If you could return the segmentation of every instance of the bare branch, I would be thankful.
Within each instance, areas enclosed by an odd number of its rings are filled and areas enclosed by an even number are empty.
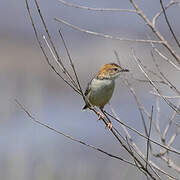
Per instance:
[[[142,67],[140,63],[141,63],[139,59],[138,60],[134,53],[134,51],[132,48],[133,56],[138,66],[142,72],[149,81],[152,86],[153,86],[156,91],[161,97],[173,110],[177,111],[178,114],[180,114],[180,109],[177,107],[167,99],[166,98],[162,96],[160,91],[149,77]]]
[[[152,43],[162,44],[162,41],[150,40],[133,39],[126,38],[116,37],[106,34],[104,34],[92,31],[87,30],[74,25],[60,18],[54,18],[55,21],[62,23],[76,30],[86,33],[100,37],[105,38],[118,40],[122,41],[137,42],[147,43],[154,42]]]
[[[54,53],[47,40],[45,36],[43,34],[43,38],[46,44],[49,49],[51,54],[52,54],[53,58],[58,65],[61,69],[62,71],[67,77],[70,81],[76,90],[77,89],[79,91],[78,87],[77,86],[77,85],[74,80],[63,65],[63,68],[62,66],[56,57]]]
[[[171,65],[179,71],[180,71],[180,67],[179,67],[168,58],[164,55],[152,44],[152,46],[155,52],[161,57],[162,57],[162,59],[169,63]]]
[[[46,54],[44,49],[39,38],[38,33],[36,29],[36,27],[33,20],[29,6],[28,2],[29,1],[25,0],[26,4],[26,6],[31,22],[35,35],[36,38],[43,54],[48,64],[55,73],[68,85],[76,92],[79,94],[79,91],[72,86],[61,74],[57,72],[55,68],[50,62],[47,55]]]
[[[180,58],[178,54],[177,56],[177,54],[168,43],[164,37],[162,35],[156,28],[157,27],[153,26],[153,23],[146,17],[144,13],[139,7],[135,1],[136,0],[129,0],[131,4],[132,4],[136,11],[136,12],[144,21],[150,28],[152,31],[161,42],[162,42],[163,46],[167,48],[167,49],[170,53],[176,60],[178,63],[179,65],[180,63]]]
[[[169,85],[170,89],[173,89],[176,93],[180,95],[180,91],[175,87],[176,86],[172,84],[171,81],[168,80],[168,79],[160,69],[158,64],[157,63],[155,58],[154,57],[153,53],[151,52],[152,59],[157,69],[160,74],[168,84],[168,87]]]
[[[152,173],[151,175],[151,172],[145,168],[145,167],[141,162],[134,154],[122,141],[119,137],[118,135],[120,135],[125,141],[125,139],[113,125],[112,128],[110,130],[113,135],[120,144],[129,154],[134,160],[135,161],[139,164],[138,169],[139,167],[140,166],[152,179],[156,180],[156,179]],[[107,127],[109,121],[110,122],[111,122],[107,115],[109,115],[106,111],[102,110],[103,115],[107,118],[105,119],[106,118],[102,118],[102,120]],[[108,119],[108,123],[107,121]]]
[[[117,61],[120,66],[121,66],[121,64],[119,56],[116,50],[114,50],[114,53]]]
[[[120,157],[107,152],[100,148],[94,146],[85,142],[75,138],[62,132],[55,129],[46,124],[39,121],[33,116],[31,114],[16,98],[15,101],[18,106],[19,106],[21,110],[23,110],[30,119],[37,124],[38,124],[53,131],[54,132],[63,136],[66,138],[67,138],[75,142],[77,142],[85,146],[95,150],[104,154],[108,156],[119,160],[129,164],[136,167],[136,165],[135,164]]]
[[[163,12],[163,10],[162,10],[159,12],[153,17],[152,22],[153,26],[155,26],[157,21],[157,20]],[[163,8],[166,10],[173,5],[179,3],[174,1],[175,0],[172,0]]]
[[[80,9],[95,11],[99,11],[114,12],[125,12],[136,13],[136,11],[132,9],[126,9],[112,8],[95,8],[84,6],[76,5],[78,4],[69,3],[63,0],[58,0],[58,1],[66,6],[67,6]]]
[[[151,133],[152,122],[153,116],[153,107],[152,105],[151,116],[150,121],[150,125],[148,134],[147,145],[147,152],[146,159],[148,163],[149,154],[149,150],[151,147],[149,140]],[[147,170],[147,165],[148,165],[146,162],[146,168]]]
[[[109,113],[105,111],[105,113],[115,120],[129,129],[136,133],[142,137],[147,140],[148,138],[148,137],[144,135],[135,129],[131,127],[123,122],[116,118],[112,115]],[[149,141],[157,145],[158,145],[163,148],[175,153],[175,154],[180,155],[180,151],[174,149],[174,148],[166,146],[162,144],[161,144],[154,140],[150,138],[149,137]]]
[[[180,96],[169,96],[161,95],[164,97],[168,99],[179,99],[180,97]],[[159,96],[160,98],[160,95],[152,91],[150,91],[150,93],[156,96]]]
[[[167,17],[167,15],[163,4],[162,0],[160,0],[160,2],[163,12],[165,19],[170,31],[173,36],[173,37],[175,40],[179,48],[180,46],[180,44],[173,30]]]
[[[177,113],[178,112],[174,111],[169,121],[169,122],[166,127],[163,134],[163,135],[164,140],[170,127],[173,122],[175,117],[176,117]],[[178,102],[178,107],[180,107],[180,98]]]
[[[85,102],[85,97],[82,89],[80,83],[76,70],[71,57],[67,46],[65,42],[64,38],[60,30],[59,29],[59,33],[62,40],[67,53],[70,63],[74,73],[76,80],[78,84],[78,86],[80,90],[82,96]]]
[[[170,175],[158,167],[154,162],[150,161],[148,162],[145,157],[136,144],[133,140],[130,134],[126,128],[127,127],[124,123],[124,126],[123,123],[120,123],[123,129],[126,134],[126,137],[127,143],[131,150],[131,148],[133,148],[136,152],[145,162],[145,163],[149,165],[149,166],[153,171],[159,178],[160,179],[162,179],[158,176],[157,172],[155,172],[154,168],[158,170],[160,172],[170,177],[172,175]],[[110,106],[111,110],[114,116],[111,116],[109,113],[105,112],[107,114],[114,119],[114,117],[121,122],[119,118],[114,110],[110,104]],[[130,144],[127,138],[127,136],[132,144],[132,146]],[[137,162],[134,159],[135,163]],[[154,167],[151,167],[152,166]]]
[[[62,67],[64,71],[71,80],[71,81],[75,83],[73,78],[72,77],[69,73],[64,66],[64,64],[63,64],[61,59],[57,51],[53,41],[49,32],[46,24],[42,14],[38,3],[37,0],[34,0],[36,7],[38,11],[38,13],[39,15],[44,28],[50,41],[50,43],[56,55],[57,59],[59,63]]]

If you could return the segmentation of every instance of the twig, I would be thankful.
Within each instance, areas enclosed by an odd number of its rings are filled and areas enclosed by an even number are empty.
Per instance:
[[[76,4],[70,3],[67,2],[62,0],[58,0],[58,1],[66,6],[73,7],[73,8],[77,8],[87,10],[95,11],[99,11],[114,12],[125,12],[136,13],[136,11],[132,9],[126,9],[112,8],[94,8],[85,6],[81,6]]]
[[[162,136],[161,130],[160,127],[160,105],[159,107],[160,100],[160,96],[156,96],[156,107],[157,111],[156,116],[156,129],[159,135],[161,140],[163,139]],[[161,141],[164,142],[164,141],[165,140]]]
[[[46,60],[46,61],[51,68],[58,76],[59,77],[68,85],[76,92],[79,94],[81,93],[71,85],[61,74],[57,72],[55,68],[50,62],[48,58],[42,45],[37,32],[36,27],[33,20],[29,6],[28,1],[29,0],[25,0],[26,4],[26,6],[31,22],[35,35],[36,38],[38,42],[40,48]]]
[[[74,73],[76,80],[78,84],[78,86],[80,90],[82,96],[85,101],[85,97],[82,89],[80,83],[77,73],[75,68],[71,57],[67,46],[65,42],[64,38],[59,28],[59,33],[62,40],[67,53],[70,63]]]
[[[153,17],[152,22],[153,26],[157,25],[156,24],[157,19],[158,19],[163,12],[163,10],[162,10],[159,12]],[[179,2],[174,2],[176,1],[172,0],[163,8],[166,10],[171,6],[178,3]]]
[[[147,43],[154,42],[152,43],[162,44],[162,41],[151,40],[135,39],[124,38],[111,36],[111,35],[99,33],[97,32],[87,30],[74,25],[60,18],[54,18],[55,21],[62,23],[76,30],[86,33],[100,37],[105,38],[118,40],[122,41],[137,42]]]
[[[146,164],[148,164],[151,169],[152,169],[155,174],[159,177],[156,171],[154,170],[153,169],[154,166],[154,169],[155,167],[158,171],[162,172],[162,173],[167,175],[168,174],[161,169],[156,167],[158,166],[156,165],[151,161],[147,162],[147,159],[146,161],[145,157],[136,144],[133,140],[130,134],[126,128],[126,125],[124,125],[120,123],[123,129],[126,134],[126,141],[129,147],[134,149],[139,156],[144,160]],[[120,122],[120,120],[116,113],[112,107],[110,104],[110,106],[111,110],[115,118],[119,120]],[[114,119],[109,113],[105,112],[107,114]],[[130,144],[128,140],[129,139],[132,144],[132,147]],[[135,159],[134,162],[136,163]],[[153,166],[153,167],[150,167],[152,166]]]
[[[160,2],[163,12],[165,19],[170,31],[173,36],[173,37],[175,40],[179,48],[180,46],[180,44],[173,30],[167,17],[167,15],[163,4],[162,0],[160,0]]]
[[[176,117],[177,113],[178,112],[174,111],[170,119],[169,118],[169,122],[166,127],[163,134],[163,135],[164,140],[170,127],[173,122],[175,117]],[[180,107],[180,98],[178,102],[178,107]]]
[[[85,142],[75,138],[62,132],[57,130],[46,124],[39,121],[33,116],[31,114],[16,98],[15,100],[16,104],[20,107],[20,109],[24,111],[29,118],[34,122],[42,126],[51,130],[56,133],[64,136],[64,137],[69,139],[75,142],[77,142],[85,146],[95,150],[104,154],[106,154],[106,155],[119,160],[129,164],[136,167],[136,165],[135,164],[120,157],[107,152],[100,148],[94,146]]]
[[[63,67],[60,63],[60,62],[56,57],[54,53],[47,40],[44,34],[43,37],[43,38],[46,44],[49,49],[51,54],[52,54],[53,58],[58,65],[62,70],[62,71],[67,77],[70,81],[76,90],[77,89],[79,91],[78,87],[74,80],[68,72],[64,66],[63,64]]]
[[[153,43],[151,43],[152,47],[154,50],[160,57],[171,65],[179,71],[180,71],[180,67],[179,67],[168,58],[164,55],[155,47]]]
[[[156,91],[167,104],[174,110],[179,114],[180,114],[180,109],[177,107],[167,99],[162,96],[160,92],[160,91],[149,77],[142,67],[140,63],[141,63],[139,59],[138,60],[134,53],[134,50],[132,49],[133,56],[138,66],[142,72],[149,81],[152,86],[153,86]]]
[[[148,163],[149,154],[149,150],[151,147],[149,140],[151,132],[152,123],[153,115],[153,107],[152,105],[151,116],[150,121],[150,125],[148,134],[147,145],[147,152],[146,159]],[[146,162],[146,168],[147,170],[147,165],[148,165]]]
[[[119,56],[116,50],[114,50],[114,52],[116,59],[118,63],[118,65],[122,66],[121,65],[121,64]]]
[[[106,111],[105,112],[105,113],[115,120],[129,129],[136,133],[142,137],[147,140],[148,138],[148,137],[144,135],[135,129],[131,127],[123,122],[116,118],[112,115]],[[157,145],[158,145],[163,148],[175,153],[175,154],[180,155],[180,151],[174,149],[174,148],[166,146],[162,144],[161,144],[154,140],[150,138],[149,137],[149,141]]]
[[[139,7],[135,1],[136,0],[129,0],[131,4],[132,4],[136,11],[136,12],[144,21],[150,28],[152,31],[156,36],[162,43],[165,48],[166,46],[166,48],[174,58],[175,58],[178,63],[179,65],[180,63],[180,58],[178,54],[177,56],[177,54],[168,43],[166,40],[162,35],[156,28],[157,27],[153,26],[153,23],[146,17],[144,13]]]
[[[141,115],[143,112],[144,112],[149,119],[150,120],[151,120],[151,116],[147,111],[140,101],[135,92],[134,88],[130,85],[128,81],[127,80],[123,82],[125,83],[125,84],[129,89],[135,100],[138,107],[138,109]],[[159,134],[161,133],[159,132],[155,122],[153,120],[152,123]]]
[[[157,63],[155,58],[152,52],[151,53],[152,59],[157,69],[160,74],[168,84],[171,90],[172,88],[176,93],[180,95],[180,91],[171,83],[172,82],[168,80],[168,79],[160,69],[158,64]]]
[[[39,15],[44,28],[50,41],[50,43],[56,55],[57,59],[62,67],[65,73],[67,74],[68,78],[69,78],[73,81],[71,82],[74,82],[73,84],[75,83],[73,78],[71,76],[67,70],[62,62],[62,61],[57,51],[53,41],[49,32],[46,24],[42,14],[38,3],[37,0],[34,0],[36,7],[38,11],[38,13]]]
[[[171,96],[161,95],[164,97],[168,99],[179,99],[180,97],[180,96]],[[152,91],[150,91],[150,94],[154,94],[153,95],[161,97],[160,95]]]
[[[116,128],[112,126],[112,128],[110,130],[113,135],[116,139],[121,145],[129,154],[134,160],[135,161],[139,164],[143,171],[144,170],[152,179],[156,180],[156,179],[151,172],[147,170],[141,162],[127,146],[126,148],[126,146],[121,140],[118,135],[119,135],[124,139]],[[111,122],[109,118],[108,118],[106,114],[110,115],[105,111],[104,110],[102,111],[105,117],[107,118],[108,122],[107,122],[105,118],[102,118],[102,120],[107,127],[109,121],[110,122]]]

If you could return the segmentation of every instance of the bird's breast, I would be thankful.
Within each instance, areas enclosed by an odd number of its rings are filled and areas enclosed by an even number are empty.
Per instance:
[[[99,107],[103,107],[110,99],[112,96],[114,89],[115,84],[114,80],[105,79],[101,80],[97,79],[93,79],[91,83],[91,93],[90,91],[89,96],[88,98],[91,104]]]

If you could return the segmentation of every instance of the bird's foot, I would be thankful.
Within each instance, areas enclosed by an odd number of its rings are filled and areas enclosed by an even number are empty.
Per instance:
[[[112,128],[113,127],[111,122],[108,122],[106,126],[106,130],[107,129],[111,130]]]
[[[97,111],[98,119],[99,120],[100,120],[104,118],[104,115],[102,113],[98,112]]]

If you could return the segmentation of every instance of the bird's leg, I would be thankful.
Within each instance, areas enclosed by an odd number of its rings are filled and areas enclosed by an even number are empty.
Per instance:
[[[103,116],[105,116],[108,121],[106,127],[107,129],[111,130],[112,128],[112,123],[105,113],[103,109],[104,108],[100,108],[100,109],[103,114]]]
[[[104,118],[104,116],[101,112],[97,112],[98,117],[98,121]]]
[[[110,130],[112,129],[112,122],[108,122],[106,128]]]

